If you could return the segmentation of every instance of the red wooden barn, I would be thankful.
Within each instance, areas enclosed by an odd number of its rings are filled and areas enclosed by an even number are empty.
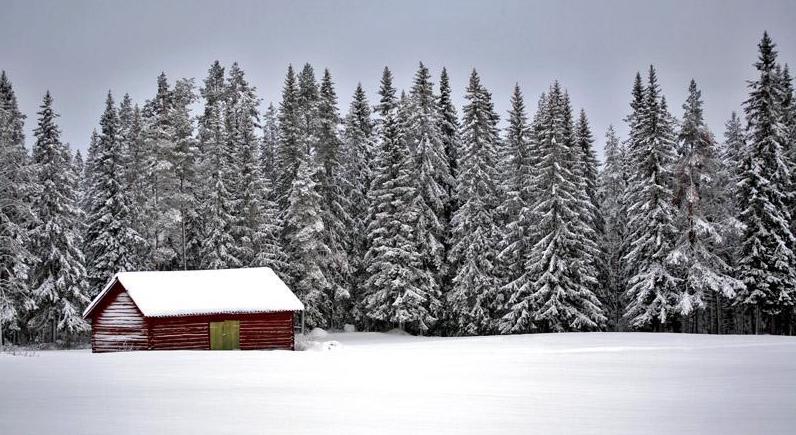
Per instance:
[[[269,267],[219,270],[123,272],[115,275],[84,312],[84,317],[92,322],[92,352],[105,352],[135,350],[159,350],[294,349],[294,315],[305,307],[279,277]]]

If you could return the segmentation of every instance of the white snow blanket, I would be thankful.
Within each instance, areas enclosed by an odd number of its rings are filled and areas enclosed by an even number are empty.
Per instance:
[[[304,310],[304,306],[286,285],[269,267],[187,271],[160,271],[126,272],[118,273],[108,284],[85,311],[84,315],[93,309],[118,279],[135,303],[146,317],[158,317],[228,313],[248,313]]]
[[[0,354],[0,434],[139,434],[143,433],[308,434],[707,434],[793,434],[796,421],[796,339],[789,337],[720,336],[630,333],[545,334],[497,337],[453,338],[417,337],[371,333],[330,333],[327,339],[343,344],[333,352],[256,351],[252,352],[164,351],[94,354],[84,351],[45,351],[32,358]]]

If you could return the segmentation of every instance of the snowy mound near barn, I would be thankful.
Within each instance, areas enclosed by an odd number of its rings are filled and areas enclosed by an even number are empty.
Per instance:
[[[30,357],[0,353],[0,434],[80,433],[85,434],[197,433],[402,434],[409,433],[682,434],[793,434],[796,421],[796,341],[793,337],[680,335],[668,334],[618,333],[541,334],[518,336],[457,338],[418,337],[372,333],[330,333],[324,340],[342,344],[335,352],[243,351],[175,351],[92,354],[87,351],[49,351]]]

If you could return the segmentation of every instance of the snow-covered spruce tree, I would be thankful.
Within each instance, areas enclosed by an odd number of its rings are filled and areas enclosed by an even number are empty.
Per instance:
[[[270,267],[281,277],[285,279],[288,272],[287,256],[282,243],[283,225],[275,195],[275,154],[278,143],[278,133],[277,114],[274,105],[270,104],[264,115],[263,130],[263,137],[260,149],[260,173],[263,190],[261,200],[259,227],[255,233],[254,243],[256,254],[252,265]]]
[[[678,270],[682,288],[676,308],[685,320],[692,316],[690,332],[700,332],[699,323],[700,311],[705,310],[707,302],[713,300],[720,313],[723,298],[732,299],[743,284],[731,276],[731,269],[719,253],[726,231],[724,211],[725,197],[724,190],[727,186],[717,185],[718,177],[722,170],[714,139],[704,122],[701,93],[692,79],[689,86],[689,95],[683,106],[685,112],[681,122],[678,143],[679,156],[675,172],[674,204],[680,209],[677,219],[678,237],[672,258]]]
[[[530,149],[532,130],[527,118],[524,100],[519,85],[515,84],[509,112],[508,126],[503,143],[502,169],[505,177],[504,186],[505,192],[499,213],[507,218],[507,222],[502,231],[499,257],[500,277],[503,284],[501,290],[506,296],[505,313],[501,319],[499,327],[501,333],[527,333],[534,329],[533,310],[530,306],[530,286],[524,286],[525,268],[529,253],[530,234],[532,226],[532,219],[530,211],[532,172]]]
[[[324,240],[331,254],[325,272],[331,286],[329,297],[331,305],[328,315],[329,324],[335,328],[341,328],[345,322],[350,322],[351,303],[351,279],[352,271],[349,258],[351,240],[350,233],[352,226],[351,205],[347,194],[351,189],[350,180],[346,175],[342,159],[342,142],[339,135],[340,118],[334,86],[330,72],[326,68],[322,79],[317,110],[318,114],[317,129],[316,158],[321,170],[318,174],[319,190],[322,196],[322,209],[324,225]]]
[[[490,334],[497,330],[496,310],[504,304],[499,297],[499,281],[496,268],[496,260],[500,232],[496,225],[496,208],[499,204],[496,169],[498,161],[498,119],[490,94],[481,83],[477,72],[473,70],[466,92],[466,101],[460,135],[462,145],[459,160],[456,190],[459,206],[452,218],[452,245],[449,255],[450,264],[456,271],[447,297],[450,319],[456,335]]]
[[[60,132],[56,124],[57,115],[53,108],[53,100],[48,90],[40,107],[38,125],[34,132],[36,139],[33,150],[33,161],[37,168],[38,188],[31,207],[38,217],[38,222],[30,234],[30,250],[37,256],[30,272],[31,293],[34,303],[29,314],[29,328],[39,333],[40,338],[55,340],[60,336],[69,341],[71,336],[89,329],[82,317],[82,309],[88,304],[86,275],[80,229],[80,212],[77,202],[76,188],[77,182],[69,151],[60,139]]]
[[[278,147],[275,152],[275,199],[283,212],[287,207],[287,199],[301,159],[307,152],[302,140],[301,125],[302,117],[299,106],[299,91],[294,70],[290,64],[284,83],[278,117],[279,135]]]
[[[743,161],[747,151],[745,133],[741,118],[733,111],[730,118],[725,124],[724,141],[722,151],[722,158],[725,167],[729,168],[732,179],[732,183],[728,188],[732,191],[734,195],[738,192],[736,184],[741,180]]]
[[[571,109],[568,96],[555,81],[546,96],[546,109],[538,136],[540,157],[536,180],[539,198],[533,207],[533,213],[539,217],[532,238],[534,242],[526,268],[531,276],[533,292],[530,303],[535,308],[534,319],[542,331],[560,331],[598,329],[605,321],[601,305],[594,292],[597,280],[595,263],[596,245],[596,233],[589,222],[593,215],[590,211],[582,167],[581,151],[577,143]]]
[[[401,120],[397,119],[398,107],[392,82],[391,72],[385,67],[380,86],[380,103],[377,107],[381,118],[379,126],[379,151],[375,176],[368,197],[372,208],[371,219],[367,229],[369,248],[365,258],[369,275],[366,284],[367,294],[364,300],[364,310],[366,315],[380,326],[392,325],[416,333],[423,333],[433,326],[436,320],[431,313],[437,307],[429,307],[430,298],[429,291],[432,287],[433,277],[424,269],[415,230],[419,212],[418,195],[412,171],[413,161],[401,128]]]
[[[452,275],[456,272],[447,263],[451,245],[451,218],[458,206],[455,186],[458,172],[458,157],[460,145],[459,133],[460,127],[457,112],[452,100],[452,92],[449,78],[446,68],[443,67],[440,75],[439,86],[439,93],[437,97],[437,121],[439,125],[439,129],[444,146],[452,183],[448,187],[448,202],[445,207],[444,222],[447,231],[443,240],[445,250],[444,257],[446,264],[446,273],[439,277],[439,282],[443,307],[439,327],[443,332],[448,330],[448,311],[445,307],[446,295],[452,286]]]
[[[94,162],[94,180],[93,197],[87,220],[86,242],[87,246],[86,259],[89,283],[89,296],[95,296],[110,278],[117,272],[136,270],[141,266],[135,254],[144,240],[131,225],[130,215],[131,199],[129,193],[125,190],[124,181],[123,158],[119,133],[119,119],[110,91],[106,100],[106,108],[100,120],[101,131],[97,145],[97,152]]]
[[[235,254],[235,241],[232,235],[232,226],[234,222],[234,205],[233,178],[237,176],[233,163],[233,157],[226,138],[227,134],[224,120],[227,87],[223,68],[217,60],[210,68],[201,93],[204,100],[204,112],[199,119],[199,145],[201,160],[202,187],[198,201],[201,206],[202,231],[204,236],[200,253],[203,268],[214,269],[240,267],[244,264]]]
[[[433,86],[428,68],[421,62],[415,75],[413,84],[409,94],[407,117],[405,124],[406,138],[410,149],[414,150],[414,178],[417,190],[420,195],[418,223],[416,229],[423,266],[433,278],[432,286],[428,291],[429,307],[441,307],[440,281],[446,275],[445,244],[449,231],[445,207],[450,204],[449,195],[454,182],[449,165],[449,161],[438,118],[437,103],[433,94]],[[440,313],[432,311],[431,315],[439,319]]]
[[[265,192],[262,180],[258,150],[260,143],[254,132],[259,126],[259,115],[257,109],[259,101],[255,94],[255,89],[246,80],[244,72],[235,62],[230,69],[226,95],[227,103],[225,112],[226,138],[226,145],[232,158],[232,168],[234,172],[229,179],[233,188],[233,212],[232,233],[235,242],[233,254],[245,266],[252,264],[256,255],[255,239],[260,237],[256,233],[260,227],[263,196]]]
[[[579,157],[576,161],[576,166],[580,174],[582,187],[579,191],[586,196],[580,199],[585,213],[578,215],[583,219],[586,226],[594,231],[594,245],[589,248],[589,262],[595,269],[597,282],[592,283],[592,289],[601,301],[606,299],[605,287],[603,283],[607,280],[608,271],[603,244],[605,223],[600,206],[598,179],[599,165],[594,148],[594,141],[585,110],[581,109],[575,127],[575,152],[579,153]]]
[[[12,85],[5,72],[1,70],[0,75],[0,344],[4,343],[4,336],[11,331],[18,331],[26,326],[19,321],[26,307],[30,305],[31,298],[27,284],[29,265],[34,259],[27,247],[29,241],[28,228],[35,224],[35,217],[30,208],[30,197],[35,191],[34,173],[24,144],[24,115],[20,112]]]
[[[457,112],[452,100],[452,92],[448,74],[446,68],[443,67],[440,77],[439,90],[439,94],[437,98],[437,121],[439,125],[439,129],[444,146],[450,172],[451,178],[455,181],[457,174],[459,147],[460,149],[459,136],[460,129]],[[450,185],[448,194],[449,200],[452,204],[455,202],[455,190],[454,185]]]
[[[575,127],[575,135],[576,145],[580,155],[579,164],[582,178],[585,185],[584,191],[587,196],[587,201],[588,213],[587,222],[594,229],[597,234],[598,238],[602,237],[604,226],[603,218],[600,208],[600,203],[598,195],[598,173],[599,165],[593,145],[594,141],[589,124],[588,118],[584,110],[581,110]]]
[[[604,221],[604,237],[602,241],[602,250],[605,256],[607,275],[603,283],[604,289],[602,302],[606,314],[608,328],[615,331],[623,330],[622,318],[626,304],[624,296],[626,283],[625,267],[622,258],[626,250],[625,242],[628,233],[627,222],[627,206],[625,199],[629,178],[628,159],[626,149],[617,136],[613,126],[609,126],[606,133],[605,158],[605,163],[599,177],[599,191],[598,196],[601,202],[600,207]]]
[[[174,220],[174,230],[167,241],[178,256],[174,267],[182,269],[194,269],[198,267],[200,260],[196,257],[202,240],[202,223],[197,211],[197,192],[200,188],[200,182],[198,178],[198,162],[199,154],[190,107],[198,99],[193,79],[181,79],[176,81],[172,93],[172,106],[169,114],[172,139],[174,143],[172,155],[174,159],[173,167],[175,172],[174,176],[176,181],[172,207],[177,214]]]
[[[364,324],[365,314],[363,308],[367,264],[363,261],[367,250],[367,235],[366,231],[370,218],[368,196],[375,170],[376,151],[374,141],[374,128],[370,105],[360,83],[358,84],[353,96],[345,122],[341,155],[344,167],[347,189],[346,195],[348,200],[351,225],[349,229],[348,258],[352,270],[351,283],[351,318],[360,325]]]
[[[82,204],[83,202],[84,183],[85,163],[81,150],[77,148],[72,158],[72,165],[74,173],[76,174],[77,188],[76,192],[77,206],[80,207],[81,216],[83,216]],[[85,219],[81,218],[81,223]]]
[[[730,118],[725,125],[724,141],[720,151],[720,160],[721,172],[717,175],[716,186],[725,186],[724,190],[726,203],[723,205],[727,231],[720,245],[719,253],[732,270],[732,276],[739,278],[738,262],[740,258],[741,242],[744,232],[744,227],[739,219],[741,207],[739,184],[743,170],[743,162],[747,152],[745,140],[745,131],[740,117],[733,111]],[[716,308],[716,318],[717,332],[726,331],[736,333],[745,333],[745,307],[741,304],[737,304],[737,297],[722,310],[720,306]]]
[[[299,121],[299,129],[302,148],[307,152],[311,151],[314,152],[317,145],[319,129],[319,103],[320,97],[318,84],[316,80],[313,67],[307,62],[298,76],[298,83],[297,106]]]
[[[144,123],[142,114],[138,105],[133,105],[132,114],[129,125],[121,127],[122,149],[125,167],[125,188],[131,198],[130,222],[133,228],[140,234],[146,234],[148,230],[146,226],[149,215],[148,211],[150,190],[149,183],[151,179],[148,175],[149,155],[146,148],[145,138],[143,134]],[[142,268],[149,268],[150,248],[147,242],[140,245],[140,250],[135,255],[140,261]],[[91,144],[98,144],[98,136],[94,135]],[[88,172],[89,166],[87,162],[86,171]],[[122,107],[126,104],[123,99]]]
[[[329,298],[329,291],[332,285],[325,274],[331,252],[324,242],[324,225],[322,215],[322,197],[318,191],[318,187],[314,179],[321,170],[310,154],[306,154],[300,159],[299,168],[290,190],[289,205],[285,215],[285,230],[293,284],[293,289],[305,305],[305,321],[309,327],[329,327],[328,314],[331,308],[331,302]]]
[[[631,327],[637,328],[652,327],[657,330],[661,328],[672,329],[677,319],[677,310],[679,283],[672,261],[672,254],[677,236],[675,221],[677,211],[672,202],[674,151],[674,141],[673,120],[660,93],[655,70],[651,65],[647,86],[641,89],[638,75],[633,90],[634,99],[631,105],[634,111],[628,118],[630,126],[629,148],[631,173],[626,199],[628,208],[628,247],[624,258],[629,272],[627,293],[628,303],[625,316]],[[643,93],[639,101],[639,90]]]
[[[758,79],[749,83],[750,94],[744,105],[747,121],[747,150],[744,159],[739,189],[741,212],[739,219],[745,226],[739,263],[740,277],[746,286],[746,290],[738,294],[738,301],[754,311],[753,331],[759,334],[767,324],[769,332],[779,333],[787,323],[796,295],[796,255],[793,250],[796,241],[791,230],[791,216],[786,202],[791,188],[787,156],[788,139],[782,108],[782,88],[776,77],[776,56],[775,45],[766,32],[759,46],[759,58],[755,65],[760,75]]]
[[[264,178],[272,181],[275,180],[275,153],[278,146],[279,135],[278,116],[277,111],[271,102],[261,118],[263,118],[262,125],[263,134],[260,149],[260,162],[261,174]]]
[[[157,90],[155,96],[146,102],[142,110],[145,163],[145,172],[147,193],[140,231],[147,241],[149,250],[146,260],[147,266],[156,269],[165,270],[172,269],[178,263],[177,254],[170,240],[176,232],[178,212],[175,208],[175,197],[177,189],[177,180],[175,176],[175,163],[173,129],[170,116],[174,102],[173,93],[165,74],[161,73],[157,79]]]
[[[84,167],[83,177],[82,200],[80,204],[84,214],[87,217],[92,207],[91,203],[96,195],[94,194],[95,190],[95,163],[99,145],[99,135],[95,128],[91,134],[88,146]],[[84,254],[88,250],[84,248]]]

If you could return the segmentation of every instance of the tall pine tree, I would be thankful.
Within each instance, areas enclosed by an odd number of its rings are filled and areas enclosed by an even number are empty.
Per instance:
[[[641,87],[640,76],[636,76],[633,92],[632,113],[628,118],[630,126],[629,148],[631,172],[626,198],[628,208],[629,228],[627,252],[624,257],[629,272],[627,295],[628,301],[625,316],[632,327],[652,326],[656,328],[673,326],[670,322],[677,319],[677,311],[679,280],[673,267],[671,256],[678,233],[675,226],[676,210],[672,201],[674,150],[673,120],[667,109],[658,84],[655,70],[651,65],[646,88]]]
[[[88,304],[86,276],[79,219],[81,215],[76,196],[77,176],[72,165],[71,154],[61,140],[51,95],[47,91],[40,107],[38,125],[34,132],[36,140],[33,150],[33,159],[38,175],[38,191],[34,198],[33,209],[39,220],[38,225],[32,230],[30,250],[38,257],[30,272],[30,286],[35,305],[29,317],[29,326],[34,330],[41,332],[44,338],[56,339],[62,333],[68,341],[72,335],[88,330],[88,325],[82,318],[82,310]]]
[[[412,174],[413,160],[401,128],[402,121],[398,118],[398,104],[392,84],[392,73],[385,67],[381,82],[379,112],[381,119],[379,130],[380,147],[375,177],[369,193],[369,201],[372,207],[371,220],[367,228],[369,248],[364,260],[368,266],[367,295],[364,302],[364,309],[367,316],[383,325],[392,325],[414,332],[423,333],[433,326],[436,320],[431,313],[438,307],[429,307],[430,296],[428,292],[432,285],[433,276],[424,269],[415,231],[419,213],[416,185]]]
[[[780,332],[784,327],[796,297],[796,255],[793,250],[796,240],[791,230],[791,217],[787,202],[791,187],[787,157],[788,139],[783,110],[783,88],[776,75],[776,56],[775,45],[766,32],[759,45],[759,57],[755,65],[760,77],[749,83],[749,97],[744,104],[747,121],[747,149],[739,186],[741,201],[741,212],[739,219],[746,227],[742,240],[740,264],[740,276],[747,289],[739,294],[739,301],[754,310],[754,331],[758,334],[767,323],[770,332]]]
[[[131,202],[129,193],[124,188],[123,156],[119,131],[119,118],[110,91],[106,100],[106,107],[100,121],[101,130],[97,145],[97,153],[93,162],[94,182],[90,211],[86,219],[88,223],[86,237],[87,250],[86,255],[90,296],[96,295],[115,273],[139,269],[141,263],[136,254],[144,240],[133,228],[130,217]]]
[[[496,258],[500,233],[496,225],[496,208],[499,202],[496,169],[498,157],[498,119],[490,94],[481,83],[479,75],[473,70],[466,93],[466,101],[460,135],[462,147],[459,157],[456,192],[459,207],[452,217],[452,245],[449,255],[449,261],[455,272],[447,299],[454,334],[463,335],[487,334],[496,331],[495,311],[503,304],[499,297],[499,282],[496,267]]]

